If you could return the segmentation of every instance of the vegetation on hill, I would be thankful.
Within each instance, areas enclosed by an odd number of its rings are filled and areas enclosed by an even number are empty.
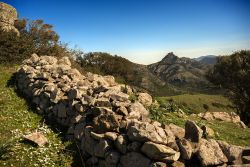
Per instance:
[[[250,85],[249,87],[250,81],[250,51],[240,51],[228,56],[219,57],[217,63],[214,67],[208,74],[208,79],[215,84],[224,88],[228,90],[228,96],[235,106],[236,106],[238,113],[243,121],[247,124],[249,124],[250,122]]]

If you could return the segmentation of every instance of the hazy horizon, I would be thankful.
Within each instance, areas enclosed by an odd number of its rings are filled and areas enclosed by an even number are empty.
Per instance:
[[[17,9],[20,18],[27,18],[31,20],[39,19],[43,19],[46,23],[54,25],[54,29],[60,36],[62,42],[69,43],[70,47],[76,46],[85,52],[96,51],[106,52],[115,55],[115,54],[126,58],[136,63],[145,64],[155,63],[160,60],[169,52],[173,52],[180,57],[188,57],[193,58],[206,55],[226,55],[242,49],[250,49],[250,1],[244,0],[215,0],[197,1],[199,0],[185,1],[181,0],[177,1],[169,0],[165,1],[141,0],[136,1],[128,0],[111,0],[103,1],[99,0],[71,1],[53,1],[49,0],[37,1],[2,0]]]

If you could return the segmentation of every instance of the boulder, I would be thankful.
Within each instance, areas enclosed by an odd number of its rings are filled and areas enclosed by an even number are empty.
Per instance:
[[[181,140],[180,138],[177,142],[177,144],[178,144],[181,155],[181,158],[185,160],[190,160],[192,156],[192,152],[193,152],[192,146],[189,141],[183,138]]]
[[[217,142],[219,145],[224,154],[227,158],[229,162],[232,162],[236,160],[240,159],[242,154],[243,148],[238,146],[230,145],[224,141],[220,141],[218,140]]]
[[[127,136],[123,135],[119,135],[116,140],[115,143],[116,148],[123,154],[125,154],[127,150],[127,146],[128,142]]]
[[[185,132],[184,128],[182,128],[176,125],[171,123],[171,124],[168,125],[168,126],[173,133],[175,137],[181,139],[185,137]]]
[[[160,162],[153,162],[150,167],[167,167],[166,163]]]
[[[137,141],[142,142],[151,141],[157,143],[163,144],[167,144],[173,140],[173,136],[168,136],[164,130],[165,129],[159,128],[161,127],[156,127],[151,124],[147,122],[134,122],[128,127],[128,131],[127,134],[130,140],[133,141]]]
[[[135,152],[130,152],[126,154],[122,156],[121,156],[120,160],[120,164],[118,164],[122,167],[150,167],[151,163],[151,160],[146,157],[143,155],[139,153]]]
[[[133,103],[132,103],[128,109],[129,113],[126,118],[131,119],[141,119],[142,116],[148,116],[149,114],[149,113],[144,107],[141,103],[137,102]]]
[[[152,97],[147,93],[139,93],[138,96],[138,101],[145,106],[148,107],[152,105]]]
[[[165,162],[173,162],[178,160],[180,156],[180,153],[165,145],[155,143],[151,142],[145,142],[140,150],[145,154],[151,159],[157,160]]]
[[[94,149],[94,155],[97,157],[104,158],[106,153],[111,149],[111,147],[107,140],[103,139],[102,139],[91,149]]]
[[[47,142],[48,144],[48,139],[40,132],[36,132],[23,136],[25,140],[27,140],[39,146],[40,147],[46,144]]]
[[[58,60],[58,64],[61,65],[71,66],[71,61],[70,63],[69,57],[65,56],[63,57]]]
[[[117,133],[113,132],[106,132],[104,135],[104,137],[112,141],[115,141],[117,138]]]
[[[213,129],[208,127],[209,126],[204,125],[200,128],[203,130],[203,137],[208,138],[214,137],[215,135],[215,133]]]
[[[0,3],[0,30],[6,32],[15,32],[18,36],[20,35],[19,31],[15,28],[14,24],[18,17],[17,16],[17,12],[15,8],[5,3],[1,2]]]
[[[187,120],[185,124],[185,138],[191,140],[193,142],[199,143],[199,142],[202,137],[203,132],[195,123],[195,122]]]
[[[111,151],[107,153],[105,157],[106,163],[107,161],[107,164],[116,166],[120,159],[120,153],[116,151]]]
[[[128,151],[135,152],[139,152],[142,145],[140,142],[138,142],[134,141],[134,142],[128,144],[127,149]]]
[[[97,109],[98,114],[93,120],[93,126],[96,131],[100,133],[110,131],[117,131],[120,125],[119,120],[120,118],[111,110],[107,108],[95,108],[96,111]]]
[[[202,165],[204,166],[208,166],[219,165],[228,162],[228,160],[226,156],[224,154],[219,145],[215,140],[211,139],[207,140],[203,139],[200,142],[200,146],[198,151],[197,154],[198,158],[199,158]]]

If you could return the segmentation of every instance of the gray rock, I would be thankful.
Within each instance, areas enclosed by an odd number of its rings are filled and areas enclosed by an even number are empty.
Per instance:
[[[105,157],[105,159],[107,163],[108,164],[117,165],[118,161],[119,163],[120,157],[120,153],[116,151],[111,151],[107,153]]]
[[[111,103],[110,103],[109,99],[105,98],[99,98],[95,100],[95,104],[94,105],[98,107],[111,107]]]
[[[168,126],[173,133],[175,137],[181,139],[185,137],[185,132],[184,128],[182,128],[174,124],[169,124]]]
[[[106,132],[104,135],[104,137],[112,141],[115,141],[117,138],[117,133],[113,132]]]
[[[149,113],[144,107],[141,103],[137,102],[133,103],[132,103],[128,109],[129,113],[127,116],[128,119],[139,119],[143,116],[148,116],[149,114]]]
[[[232,162],[236,160],[240,159],[242,154],[243,148],[238,146],[230,145],[227,143],[223,141],[217,141],[217,142],[219,145],[224,154],[227,158],[229,162]]]
[[[25,139],[36,144],[41,147],[42,146],[47,143],[48,143],[48,139],[40,132],[35,132],[24,136],[24,140]]]
[[[123,154],[125,154],[127,151],[127,147],[128,141],[127,136],[123,135],[119,135],[116,140],[115,143],[116,148]]]
[[[193,152],[192,146],[189,141],[183,138],[183,139],[178,140],[177,144],[178,144],[180,150],[181,156],[182,159],[186,160],[190,160],[192,156],[192,152]]]
[[[152,97],[147,93],[139,93],[138,96],[138,101],[142,104],[147,107],[151,106],[152,102]]]
[[[167,167],[166,163],[160,162],[156,162],[152,163],[150,167]]]
[[[151,160],[146,157],[143,155],[139,153],[135,152],[130,152],[126,154],[122,156],[121,156],[120,160],[120,164],[118,164],[122,167],[150,167],[151,163]]]
[[[195,122],[187,120],[185,126],[185,138],[191,140],[193,142],[199,143],[199,142],[202,137],[203,132],[195,123]]]
[[[168,136],[164,130],[165,129],[159,128],[161,127],[156,127],[147,122],[133,122],[128,128],[128,133],[127,131],[128,136],[131,141],[137,141],[141,142],[152,141],[156,143],[168,144],[168,143],[173,141],[173,136]]]
[[[98,115],[93,119],[93,126],[96,131],[100,133],[110,131],[117,131],[120,125],[119,121],[120,119],[112,110],[105,108],[96,108],[95,111],[96,109],[95,113]]]
[[[69,57],[65,57],[67,56],[60,58],[58,62],[58,64],[63,65],[71,66],[71,61],[70,63]]]
[[[84,123],[80,123],[76,125],[74,131],[74,137],[79,140],[81,139],[84,134],[86,124]]]
[[[127,150],[133,152],[139,152],[142,145],[140,142],[135,142],[137,141],[130,143],[129,143],[127,147]]]
[[[178,160],[180,156],[180,153],[165,145],[155,143],[151,142],[145,142],[140,150],[150,158],[156,160],[157,160],[165,162],[173,162]]]
[[[119,107],[116,111],[117,113],[125,116],[128,115],[128,111],[127,111],[126,107],[123,106]]]
[[[204,166],[217,165],[222,164],[228,162],[228,160],[226,156],[223,153],[219,145],[215,140],[211,139],[207,140],[203,139],[200,142],[200,146],[198,151],[197,154],[197,155],[200,160],[202,165]]]
[[[101,139],[92,149],[94,148],[94,154],[97,158],[98,157],[104,158],[106,153],[110,150],[111,146],[109,144],[107,140],[103,139]]]

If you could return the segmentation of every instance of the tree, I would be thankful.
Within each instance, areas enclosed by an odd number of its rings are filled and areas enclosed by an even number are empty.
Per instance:
[[[17,64],[21,62],[25,59],[29,57],[32,53],[36,53],[39,55],[47,55],[59,57],[65,56],[69,56],[69,52],[67,46],[60,43],[59,40],[59,35],[53,30],[53,26],[49,24],[44,24],[43,20],[39,20],[29,21],[25,19],[15,21],[15,27],[20,31],[20,36],[18,36],[14,33],[10,32],[0,32],[0,63],[6,63],[10,64],[17,63]]]
[[[244,122],[248,124],[250,123],[250,51],[248,50],[245,50],[237,52],[229,56],[223,56],[219,57],[217,63],[212,70],[209,71],[207,77],[211,82],[228,90],[228,96],[231,100],[237,109],[238,113],[243,121]]]

